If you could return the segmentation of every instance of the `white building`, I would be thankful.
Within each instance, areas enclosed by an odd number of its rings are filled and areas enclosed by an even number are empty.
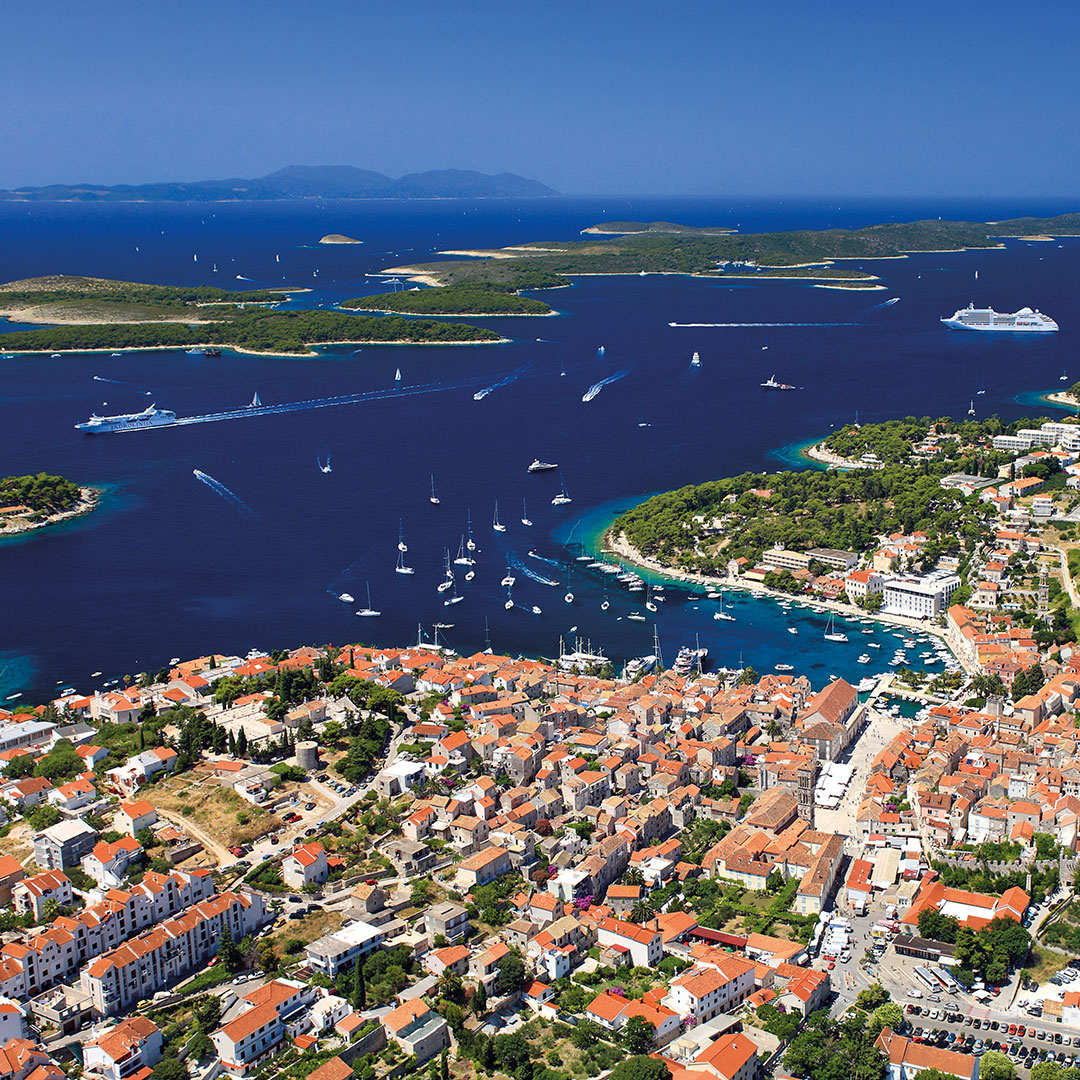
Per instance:
[[[373,951],[385,941],[385,931],[362,921],[354,921],[306,946],[305,952],[308,962],[317,969],[334,978],[341,969],[352,966],[357,958]]]
[[[947,608],[951,597],[960,584],[959,576],[947,571],[936,571],[922,576],[890,576],[885,579],[882,612],[919,619],[934,619]]]
[[[83,1050],[84,1077],[104,1080],[123,1080],[144,1069],[151,1069],[160,1061],[163,1037],[160,1028],[146,1017],[136,1016],[124,1020],[98,1038],[85,1044]]]

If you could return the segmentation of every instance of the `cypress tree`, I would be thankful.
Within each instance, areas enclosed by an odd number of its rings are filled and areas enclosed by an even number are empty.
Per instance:
[[[241,727],[236,740],[236,752],[239,757],[246,757],[248,752],[248,741],[245,730]]]

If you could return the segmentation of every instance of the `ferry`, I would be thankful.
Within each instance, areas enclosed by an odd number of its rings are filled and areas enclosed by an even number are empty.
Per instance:
[[[953,330],[1024,332],[1053,332],[1058,330],[1059,326],[1053,319],[1030,307],[1024,307],[1013,313],[998,313],[991,307],[976,310],[972,301],[967,308],[957,310],[952,317],[941,317],[941,323]]]
[[[776,381],[775,374],[769,377],[769,379],[761,383],[761,387],[768,390],[787,391],[792,391],[797,388],[793,385]]]
[[[774,666],[776,671],[784,672],[788,672],[794,670],[794,666],[790,664],[784,663],[779,663]]]
[[[176,420],[176,414],[173,410],[158,409],[153,404],[141,412],[111,416],[99,416],[93,413],[87,421],[76,424],[75,428],[88,434],[110,433],[173,424]]]
[[[558,463],[550,463],[542,461],[538,458],[534,458],[533,462],[527,467],[527,472],[532,473],[553,470],[558,468]]]

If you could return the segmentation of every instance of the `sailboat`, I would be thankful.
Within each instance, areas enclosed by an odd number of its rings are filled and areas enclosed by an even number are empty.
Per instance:
[[[444,549],[445,580],[437,586],[437,591],[441,593],[446,591],[453,585],[455,580],[453,572],[450,565],[449,549]]]
[[[523,505],[521,521],[522,525],[529,527],[533,526],[533,522],[528,518],[525,499],[523,499]]]
[[[407,546],[404,541],[403,526],[399,521],[399,540],[397,545],[398,551],[398,557],[395,572],[404,575],[413,575],[414,569],[406,565],[404,561],[404,555],[407,550]]]
[[[1059,381],[1066,382],[1068,381],[1067,369],[1063,368],[1063,374],[1059,377]]]
[[[504,604],[504,609],[509,610],[514,607],[514,602],[512,596],[511,587],[507,586],[507,598]]]
[[[516,579],[512,572],[509,560],[507,562],[506,573],[500,584],[505,587],[510,587],[514,584]]]
[[[834,630],[834,617],[831,613],[830,615],[824,635],[824,640],[836,642],[846,642],[849,640],[846,634]]]
[[[429,502],[434,505],[440,505],[440,499],[436,495],[433,474],[431,477],[431,494],[429,498]]]
[[[603,594],[603,599],[601,605],[601,611],[607,611],[610,606],[610,602],[607,596],[606,586],[605,584]]]
[[[720,604],[720,610],[714,613],[714,620],[721,621],[735,621],[735,618],[724,610],[724,595],[722,589],[719,596]]]
[[[456,587],[456,583],[452,582],[454,589],[453,595],[443,601],[444,606],[452,606],[462,601],[465,598],[459,594]]]
[[[459,545],[459,550],[453,562],[458,565],[473,566],[476,560],[465,554],[465,543],[464,536],[462,536]]]
[[[471,510],[467,512],[467,533],[466,548],[471,552],[476,551],[476,545],[472,535],[471,516]]]
[[[604,345],[601,345],[597,351],[598,356],[602,357],[605,355],[606,349]]]
[[[567,580],[567,591],[564,597],[565,603],[572,604],[575,598],[571,588],[571,574],[568,567]]]
[[[693,354],[691,361],[691,367],[697,368],[701,368],[701,363],[699,354],[696,350]]]
[[[975,412],[973,399],[971,399],[968,412],[968,416],[975,416]]]
[[[253,396],[252,400],[247,407],[250,408],[256,408],[261,407],[262,404],[257,391],[256,391]]]
[[[367,602],[366,606],[356,611],[356,615],[362,617],[377,617],[381,615],[381,611],[373,609],[371,605],[370,588],[370,584],[367,582]]]
[[[646,587],[646,600],[645,604],[646,610],[654,613],[658,610],[656,605],[651,596],[651,590],[649,586]]]
[[[402,375],[399,367],[398,369],[397,367],[395,375],[395,383],[399,388],[402,381]]]
[[[566,491],[565,482],[560,472],[561,490],[551,501],[551,505],[563,505],[571,503],[572,499],[568,495]]]
[[[497,500],[495,502],[492,527],[494,531],[502,533],[506,531],[506,526],[499,521],[498,510],[498,505]]]
[[[485,644],[484,653],[490,656],[493,652],[490,637],[490,633],[488,617],[485,615]]]

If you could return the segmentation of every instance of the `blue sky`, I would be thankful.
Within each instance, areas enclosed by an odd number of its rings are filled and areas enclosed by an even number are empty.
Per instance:
[[[103,183],[261,175],[287,164],[351,164],[392,174],[448,167],[522,173],[569,193],[1067,195],[1077,190],[1080,3],[852,2],[845,0],[728,0],[669,2],[426,0],[270,0],[167,3],[39,0],[5,23],[0,120],[0,186],[90,181]]]

